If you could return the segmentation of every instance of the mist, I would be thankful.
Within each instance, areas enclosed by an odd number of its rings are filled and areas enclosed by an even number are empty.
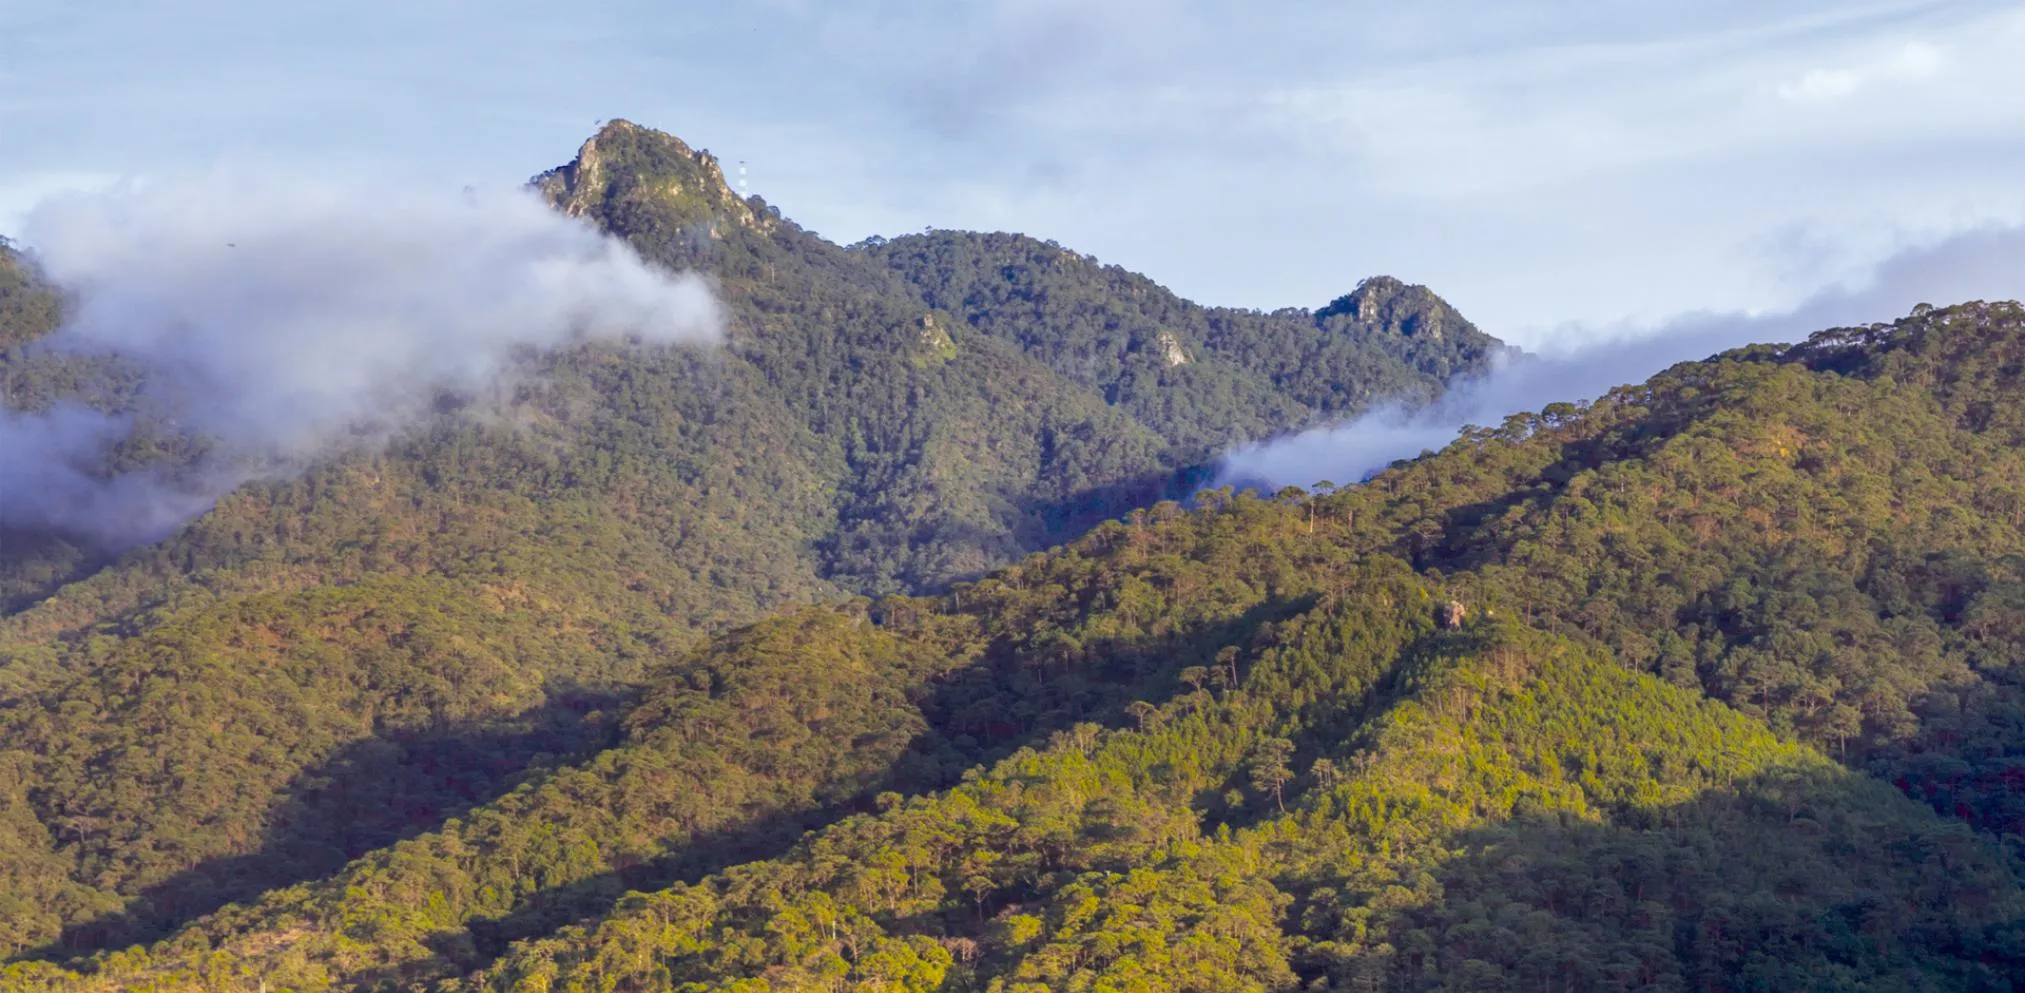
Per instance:
[[[1454,384],[1442,400],[1417,410],[1389,404],[1351,421],[1237,447],[1222,458],[1216,484],[1269,488],[1361,481],[1394,461],[1444,447],[1467,425],[1495,426],[1512,413],[1538,410],[1550,403],[1590,401],[1613,388],[1642,381],[1671,366],[1753,343],[1791,343],[1827,328],[1865,325],[1904,316],[1920,303],[1945,305],[1976,300],[2014,299],[2025,294],[2025,228],[2007,227],[1975,230],[1888,258],[1856,289],[1829,289],[1790,311],[1758,315],[1700,313],[1685,315],[1655,328],[1604,332],[1578,330],[1569,335],[1583,344],[1528,355],[1502,354],[1483,377]]]
[[[20,240],[47,277],[68,295],[63,326],[30,348],[116,360],[139,376],[138,417],[201,440],[208,452],[196,465],[105,475],[106,453],[134,430],[135,415],[111,415],[71,402],[43,411],[0,410],[0,525],[58,528],[113,547],[158,539],[249,479],[285,475],[334,452],[378,444],[430,415],[444,393],[470,395],[499,384],[529,351],[596,339],[637,341],[645,345],[707,344],[721,337],[722,314],[705,280],[652,267],[621,242],[552,210],[527,191],[398,190],[214,178],[137,186],[49,201],[28,214]]]

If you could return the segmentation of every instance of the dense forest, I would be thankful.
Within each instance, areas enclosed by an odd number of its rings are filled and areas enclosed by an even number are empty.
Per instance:
[[[1428,396],[1497,347],[1424,290],[1378,279],[1319,311],[1249,314],[1193,309],[1138,278],[1027,238],[936,233],[836,250],[723,189],[703,156],[621,124],[543,182],[554,200],[680,265],[709,265],[741,318],[725,358],[589,350],[546,358],[521,436],[447,420],[397,445],[239,492],[174,538],[104,565],[42,547],[9,559],[16,606],[0,624],[0,901],[7,990],[992,991],[2001,991],[2025,984],[2025,306],[1976,302],[1684,364],[1594,401],[1517,414],[1357,485],[1156,499],[1204,446],[1354,409],[1381,389]],[[853,312],[818,263],[891,293]],[[708,381],[741,400],[696,407],[655,383]],[[965,414],[968,390],[1047,405]],[[62,385],[32,348],[8,360]],[[1023,548],[1082,528],[1081,536],[999,566]],[[877,327],[888,352],[837,329]]]
[[[536,357],[487,417],[446,414],[384,447],[332,453],[284,479],[242,486],[165,542],[108,550],[48,528],[0,528],[0,926],[6,953],[61,958],[159,936],[226,903],[327,874],[387,844],[435,828],[563,763],[610,746],[652,675],[768,609],[862,595],[935,593],[1077,534],[1101,519],[1185,490],[1216,449],[1393,396],[1432,397],[1451,376],[1481,369],[1497,346],[1425,290],[1375,278],[1323,312],[1248,313],[1196,307],[1139,277],[1032,238],[936,234],[844,249],[729,191],[714,160],[669,136],[615,121],[534,186],[558,208],[625,239],[651,261],[709,274],[730,318],[728,343],[714,350],[587,344]],[[33,415],[65,401],[129,413],[147,371],[45,344],[65,301],[36,275],[32,253],[0,245],[0,391],[9,410]],[[203,455],[205,444],[143,414],[95,472],[148,467],[172,474]],[[1337,365],[1332,393],[1274,366],[1288,340]]]
[[[2025,981],[2025,915],[2018,872],[2018,537],[2025,464],[2014,407],[2025,356],[2025,307],[1973,304],[1684,365],[1586,406],[1558,405],[1468,433],[1450,448],[1331,494],[1203,494],[1193,510],[1162,502],[984,579],[933,596],[862,599],[782,613],[670,660],[620,712],[591,720],[606,740],[530,774],[508,794],[319,878],[202,917],[158,943],[69,961],[16,963],[6,977],[15,989],[796,989],[2007,990]]]

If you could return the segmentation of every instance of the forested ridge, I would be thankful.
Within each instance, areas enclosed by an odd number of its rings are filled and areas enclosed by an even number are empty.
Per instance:
[[[1162,502],[979,580],[928,596],[887,596],[787,611],[649,666],[639,696],[574,724],[588,744],[527,774],[509,793],[332,873],[207,915],[155,945],[7,968],[16,989],[885,990],[2009,990],[2025,982],[2025,903],[2019,889],[2021,644],[2025,307],[1974,303],[1685,364],[1587,405],[1560,404],[1468,432],[1451,447],[1332,493],[1201,494],[1193,510]]]
[[[594,220],[662,262],[712,271],[735,318],[722,353],[589,346],[545,357],[512,402],[514,428],[448,416],[381,451],[344,454],[286,481],[244,487],[173,538],[104,563],[60,535],[7,536],[0,681],[0,990],[62,991],[1232,990],[2001,991],[2025,981],[2025,306],[1975,302],[1683,364],[1595,401],[1516,415],[1358,485],[1155,501],[1177,473],[1228,441],[1351,411],[1386,391],[1428,397],[1497,347],[1425,290],[1380,278],[1320,310],[1263,314],[1195,309],[1140,278],[1030,238],[937,232],[838,249],[726,189],[710,160],[657,133],[617,123],[540,184],[559,208]],[[27,346],[4,353],[9,400],[30,408],[66,394],[117,407],[128,381]],[[46,332],[62,303],[8,254],[0,305],[24,342]],[[172,465],[202,439],[142,436],[112,458]]]
[[[535,357],[502,395],[444,398],[446,414],[379,447],[333,452],[283,479],[242,486],[165,541],[113,553],[60,531],[0,529],[0,931],[7,955],[59,960],[159,937],[230,902],[324,877],[399,840],[439,830],[631,740],[627,720],[665,673],[721,634],[781,606],[943,590],[1190,485],[1217,449],[1394,396],[1432,397],[1452,375],[1480,369],[1497,346],[1424,289],[1375,278],[1323,311],[1261,314],[1196,307],[1143,279],[1032,238],[942,232],[842,248],[729,191],[713,158],[658,132],[615,121],[535,186],[558,208],[623,238],[654,263],[708,273],[729,317],[727,343],[711,350],[587,344]],[[864,784],[820,762],[784,781],[771,765],[711,782],[732,792],[688,830],[718,855],[677,854],[688,836],[647,815],[624,869],[592,859],[585,895],[775,848],[740,832],[825,822],[886,780],[881,750],[863,744]],[[40,412],[64,401],[129,412],[148,373],[111,360],[41,346],[65,302],[36,275],[32,253],[0,245],[0,394],[11,411]],[[144,415],[95,470],[180,472],[203,457],[207,442]],[[999,746],[957,736],[892,783],[914,791],[940,785]],[[1275,366],[1291,340],[1333,369],[1326,389]],[[582,909],[568,902],[492,935],[535,934]],[[863,692],[921,694],[924,683],[879,669]]]

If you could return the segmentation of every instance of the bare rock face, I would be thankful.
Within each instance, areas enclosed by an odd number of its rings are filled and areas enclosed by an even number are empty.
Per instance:
[[[711,237],[719,237],[718,225],[724,222],[769,231],[777,222],[771,211],[759,211],[731,189],[716,158],[706,151],[693,149],[677,137],[623,120],[612,120],[583,143],[574,161],[534,177],[530,185],[558,209],[575,218],[622,212],[628,206],[706,228]]]
[[[1507,350],[1507,346],[1479,330],[1445,301],[1424,286],[1406,283],[1390,276],[1374,276],[1361,281],[1354,291],[1338,298],[1314,313],[1317,325],[1327,332],[1363,336],[1425,373],[1445,377],[1464,365],[1481,360],[1491,354]]]
[[[1325,322],[1334,321],[1378,329],[1405,337],[1442,341],[1449,327],[1460,327],[1476,332],[1452,307],[1424,286],[1408,284],[1396,278],[1382,275],[1366,279],[1351,293],[1334,301],[1317,314]]]
[[[937,319],[933,313],[923,315],[920,319],[919,342],[922,349],[912,358],[916,365],[921,366],[936,364],[950,360],[958,355],[958,347],[949,332]]]
[[[1461,628],[1468,616],[1468,609],[1461,601],[1451,600],[1438,606],[1436,610],[1436,620],[1440,627],[1447,630],[1453,630]]]

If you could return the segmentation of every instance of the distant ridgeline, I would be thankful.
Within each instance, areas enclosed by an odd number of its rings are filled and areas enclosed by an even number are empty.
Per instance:
[[[803,606],[676,652],[599,597],[517,578],[546,558],[596,574],[567,555],[510,546],[473,572],[399,571],[308,592],[186,592],[123,623],[19,650],[51,675],[0,715],[2,904],[24,957],[0,973],[5,990],[912,991],[2001,991],[2025,988],[2025,908],[2016,859],[2025,803],[2025,307],[1972,304],[1683,365],[1592,403],[1521,415],[1332,495],[1207,493],[1192,512],[1167,501],[945,593]],[[640,689],[621,698],[595,694],[598,653],[637,653]],[[327,873],[356,835],[403,836]],[[601,524],[589,513],[554,532],[589,547]],[[152,946],[108,949],[182,921]],[[470,515],[511,521],[504,498]],[[275,556],[263,576],[307,569]],[[171,568],[151,554],[119,568]]]
[[[327,873],[399,839],[430,830],[628,737],[640,689],[717,634],[777,607],[868,594],[934,594],[1194,484],[1193,471],[1226,445],[1356,412],[1381,397],[1433,398],[1450,377],[1483,369],[1498,345],[1426,290],[1376,278],[1322,311],[1259,313],[1196,307],[1143,278],[1027,237],[942,232],[843,249],[730,192],[714,159],[664,134],[613,121],[571,163],[534,180],[556,207],[622,237],[651,261],[712,274],[730,318],[729,343],[716,350],[586,345],[535,357],[500,417],[448,414],[381,450],[336,455],[285,481],[244,485],[167,541],[110,557],[63,533],[0,527],[0,952],[59,958],[155,937],[227,903]],[[24,255],[0,245],[0,406],[34,415],[66,402],[129,411],[146,372],[34,344],[53,329],[62,302]],[[837,815],[874,772],[775,769],[748,755],[774,794],[699,815],[697,837],[722,835],[712,859],[777,846],[742,839],[758,809],[785,829]],[[206,444],[143,417],[94,472],[187,468]],[[944,658],[909,677],[866,671],[869,719],[902,744],[913,732],[887,705],[919,691]],[[973,741],[937,758],[912,782],[937,783],[988,747]],[[838,743],[817,735],[810,763],[875,761],[828,754]],[[640,844],[669,833],[650,813]],[[652,857],[630,872],[678,871]],[[786,722],[833,719],[791,709]]]
[[[510,493],[544,503],[559,490],[631,528],[642,516],[656,543],[705,542],[716,555],[687,555],[664,607],[688,625],[707,630],[779,602],[863,592],[935,590],[1079,533],[1093,523],[1187,488],[1219,451],[1235,443],[1349,414],[1385,398],[1433,398],[1451,377],[1483,370],[1499,346],[1426,289],[1380,276],[1317,312],[1207,309],[1182,300],[1141,276],[1021,236],[943,232],[841,249],[728,189],[715,160],[672,137],[618,121],[585,143],[575,162],[537,177],[534,185],[565,213],[580,216],[627,241],[649,260],[712,274],[731,314],[731,343],[720,353],[645,354],[598,345],[540,358],[544,375],[517,398],[512,429],[450,421],[380,457],[362,455],[319,467],[314,481],[260,488],[232,501],[199,529],[272,532],[265,518],[323,520],[325,503],[350,500],[341,476],[362,470],[395,502],[444,504],[446,490]],[[30,341],[54,325],[56,299],[0,244],[0,347]],[[96,565],[79,555],[0,553],[0,607],[20,611]],[[242,572],[246,558],[275,554],[315,562],[319,572],[334,569],[323,541],[385,542],[380,530],[332,530],[309,542],[269,535],[231,539],[261,546],[207,550],[188,566]],[[37,352],[4,352],[4,402],[14,409],[43,409],[66,396],[78,374]],[[432,521],[477,497],[459,491],[447,505],[416,509]],[[643,498],[610,492],[652,484]]]

